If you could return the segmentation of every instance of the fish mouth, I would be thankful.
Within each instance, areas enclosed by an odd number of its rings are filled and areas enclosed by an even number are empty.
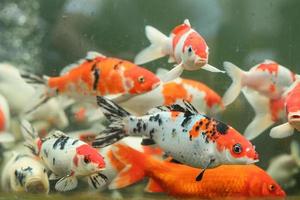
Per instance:
[[[297,112],[293,113],[289,113],[288,117],[289,121],[289,122],[295,129],[300,130],[300,112]]]
[[[151,88],[152,90],[158,87],[162,82],[160,81],[156,82],[158,83],[153,84]]]
[[[202,66],[206,64],[207,64],[207,59],[201,58],[200,59],[196,59],[194,63],[194,64],[198,66]]]
[[[246,164],[253,164],[259,162],[259,159],[256,159],[252,160],[248,160]]]
[[[25,184],[25,188],[26,192],[33,193],[48,193],[49,191],[49,187],[48,187],[44,184],[42,180],[38,179],[31,179]]]

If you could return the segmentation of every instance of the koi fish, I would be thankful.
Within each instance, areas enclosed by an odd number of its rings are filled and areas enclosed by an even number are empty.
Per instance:
[[[271,60],[265,60],[264,62],[257,65],[253,67],[248,71],[244,71],[239,68],[233,64],[229,62],[224,62],[224,68],[227,73],[233,82],[229,88],[225,93],[223,97],[223,101],[226,106],[233,102],[237,97],[240,93],[241,89],[245,87],[252,89],[267,97],[271,99],[276,99],[280,98],[284,92],[299,76],[289,70],[285,67]]]
[[[2,189],[5,191],[23,192],[40,193],[49,193],[49,182],[46,168],[42,165],[38,158],[26,154],[14,153],[10,160],[6,163],[2,171],[1,181]]]
[[[300,172],[299,171],[300,163],[300,149],[299,145],[296,141],[292,141],[291,144],[290,149],[291,153],[289,154],[283,154],[276,157],[271,160],[267,170],[267,173],[283,187],[286,188],[290,188],[296,185],[297,180],[296,182],[295,175]]]
[[[157,87],[160,83],[160,79],[151,72],[128,61],[116,58],[108,57],[96,52],[88,52],[86,58],[81,60],[77,63],[68,66],[62,71],[60,76],[54,77],[47,77],[41,78],[31,74],[24,73],[22,77],[29,81],[46,85],[49,88],[48,95],[54,95],[53,93],[63,94],[78,100],[78,99],[86,101],[91,100],[93,103],[96,95],[104,96],[108,96],[117,101],[122,101],[131,97],[131,96],[147,92]]]
[[[206,168],[213,168],[223,164],[250,164],[258,161],[258,155],[253,145],[234,129],[222,122],[198,113],[196,109],[189,103],[184,100],[183,105],[176,104],[169,106],[162,106],[152,109],[145,115],[139,117],[133,116],[125,110],[113,102],[103,97],[97,96],[97,102],[105,116],[111,123],[106,130],[102,131],[92,144],[95,147],[103,147],[113,143],[129,135],[136,135],[145,137],[142,144],[146,145],[157,144],[165,153],[181,163],[196,167],[200,167],[204,169],[195,180],[200,180]]]
[[[25,144],[32,152],[34,154],[41,158],[42,162],[44,163],[48,170],[52,172],[51,176],[48,178],[51,180],[59,179],[54,186],[57,191],[68,191],[77,187],[78,182],[77,177],[88,177],[88,182],[91,188],[103,187],[101,186],[106,183],[106,177],[100,173],[105,167],[105,163],[103,158],[96,149],[78,139],[74,139],[59,131],[55,131],[47,137],[42,139],[38,138],[37,134],[31,125],[26,121],[22,121],[22,132],[26,141]]]
[[[300,131],[300,81],[298,80],[286,91],[285,100],[285,105],[286,117],[288,122],[281,125],[275,127],[271,129],[270,134],[271,138],[282,138],[287,137],[293,135],[295,129],[299,131]]]
[[[152,108],[162,105],[170,105],[174,104],[183,100],[187,101],[193,104],[197,110],[201,113],[211,114],[214,115],[220,111],[224,110],[224,106],[221,97],[213,90],[203,83],[194,80],[179,78],[173,80],[162,84],[160,86],[149,92],[132,98],[130,100],[120,103],[121,106],[138,115],[142,115]],[[158,71],[160,77],[166,74],[168,70],[160,69]]]
[[[146,26],[145,31],[147,37],[151,43],[151,45],[136,55],[134,62],[137,64],[143,64],[162,57],[169,55],[169,63],[176,62],[180,65],[172,69],[177,78],[183,71],[183,69],[189,70],[193,70],[204,69],[213,72],[224,72],[208,64],[209,49],[205,41],[201,35],[191,27],[189,20],[185,19],[183,24],[176,26],[172,31],[169,37],[168,37],[155,28],[151,26]]]
[[[15,140],[15,138],[11,135],[13,134],[8,133],[8,129],[10,124],[10,113],[8,103],[4,97],[0,94],[0,144],[8,143],[16,141]]]
[[[125,165],[124,169],[117,176],[110,185],[110,189],[118,189],[132,184],[144,178],[145,176],[150,178],[145,190],[148,192],[164,192],[171,196],[180,197],[198,197],[205,198],[228,197],[284,197],[285,193],[281,188],[265,171],[254,165],[223,165],[217,168],[207,170],[201,182],[195,182],[194,178],[198,173],[198,169],[183,165],[154,159],[153,157],[137,151],[130,147],[120,143],[115,145],[112,150],[116,160],[118,160],[121,165]]]

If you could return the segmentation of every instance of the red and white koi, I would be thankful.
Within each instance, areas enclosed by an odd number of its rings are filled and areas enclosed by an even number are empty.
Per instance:
[[[23,134],[26,141],[25,145],[30,148],[33,153],[39,157],[45,165],[52,173],[49,180],[55,179],[59,179],[54,188],[59,191],[68,191],[77,187],[78,182],[77,177],[88,177],[89,184],[92,188],[96,188],[100,187],[104,184],[106,184],[106,177],[99,172],[105,170],[105,165],[104,158],[100,155],[96,149],[78,139],[74,139],[59,131],[55,131],[47,137],[40,139],[31,125],[27,121],[23,121],[22,124]]]
[[[151,45],[145,49],[140,52],[135,58],[135,64],[141,64],[169,55],[169,62],[177,62],[179,65],[173,69],[173,70],[178,78],[184,69],[189,70],[193,70],[204,69],[213,72],[224,72],[208,64],[209,49],[206,42],[200,34],[192,28],[188,19],[186,19],[183,24],[176,26],[171,32],[170,36],[168,37],[155,28],[151,26],[146,26],[145,30],[147,37],[151,43]]]
[[[286,91],[285,100],[285,105],[286,117],[288,122],[281,125],[275,127],[271,129],[270,134],[271,137],[276,138],[282,138],[287,137],[293,135],[295,129],[300,132],[300,81],[298,80]]]
[[[116,101],[122,101],[123,99],[127,99],[135,95],[150,91],[160,84],[160,79],[154,74],[146,69],[136,65],[128,61],[116,58],[108,57],[96,52],[88,52],[86,58],[79,61],[78,63],[67,66],[62,72],[60,76],[54,77],[46,77],[42,78],[29,74],[24,74],[21,76],[29,81],[47,85],[50,94],[56,93],[65,95],[76,99],[95,102],[95,95],[105,96],[109,96]]]
[[[224,62],[224,68],[227,73],[233,81],[231,85],[224,95],[223,97],[223,101],[226,106],[233,102],[237,97],[239,95],[242,88],[246,87],[256,91],[261,94],[271,99],[279,99],[287,88],[300,76],[297,75],[285,67],[271,60],[265,60],[264,62],[257,65],[253,67],[248,71],[244,71],[239,68],[233,64],[229,62]]]
[[[5,165],[2,171],[1,180],[1,188],[5,191],[23,192],[40,193],[49,193],[49,182],[46,168],[42,164],[38,158],[30,155],[24,154],[15,153],[8,161]]]
[[[176,104],[169,106],[163,106],[155,108],[150,111],[145,115],[138,117],[132,115],[108,99],[98,96],[97,98],[98,104],[104,114],[111,123],[93,142],[93,147],[103,147],[113,143],[129,135],[137,135],[145,137],[142,144],[157,144],[165,153],[181,163],[196,167],[200,167],[204,169],[195,180],[201,180],[203,173],[206,168],[211,168],[216,167],[222,164],[250,164],[258,161],[258,156],[254,146],[233,128],[219,121],[198,113],[192,105],[185,101],[183,106]]]
[[[162,84],[158,87],[151,91],[147,93],[134,97],[127,101],[120,103],[121,106],[138,115],[142,115],[152,108],[162,105],[171,105],[180,102],[183,100],[187,101],[193,104],[197,110],[201,113],[210,114],[214,115],[224,109],[223,103],[221,97],[213,90],[203,83],[188,79],[178,78],[171,81]],[[159,72],[165,74],[168,72],[166,71],[162,72],[162,69],[159,69]]]

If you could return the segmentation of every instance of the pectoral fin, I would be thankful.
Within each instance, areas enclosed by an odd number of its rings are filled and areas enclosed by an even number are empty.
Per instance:
[[[97,174],[93,174],[88,177],[88,183],[91,188],[95,189],[99,189],[105,186],[106,186],[107,182],[108,182],[108,178],[104,175],[100,173],[95,173]]]
[[[201,68],[203,69],[211,72],[218,73],[225,73],[225,71],[219,69],[211,65],[207,64],[206,64],[202,67]]]
[[[68,191],[72,190],[76,188],[78,184],[78,181],[76,177],[74,176],[67,176],[62,178],[56,183],[55,188],[56,190],[62,192]]]
[[[210,158],[210,160],[206,167],[205,166],[203,170],[202,168],[202,170],[198,176],[196,177],[196,181],[201,181],[203,177],[204,173],[207,168],[209,168],[209,166],[216,160],[212,158],[211,160]]]
[[[57,175],[53,173],[51,173],[49,177],[49,180],[57,180],[61,178],[62,177],[60,177]]]
[[[160,193],[164,192],[164,191],[159,184],[160,183],[157,183],[154,179],[150,178],[148,183],[145,189],[146,192],[153,193]]]
[[[172,69],[166,73],[164,77],[163,77],[160,79],[164,82],[168,82],[177,78],[180,77],[184,69],[183,66],[183,64],[181,63],[177,65]]]
[[[285,123],[281,125],[275,127],[271,129],[270,134],[271,137],[274,138],[283,138],[293,135],[294,131],[294,129],[288,122],[286,123]]]

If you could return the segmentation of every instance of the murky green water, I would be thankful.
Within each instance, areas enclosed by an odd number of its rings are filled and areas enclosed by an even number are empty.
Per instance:
[[[245,70],[267,58],[275,60],[297,73],[300,73],[300,60],[298,55],[300,51],[300,28],[299,24],[300,12],[300,1],[296,0],[251,0],[245,1],[223,0],[153,0],[149,1],[131,0],[46,0],[42,1],[34,0],[21,1],[15,0],[0,0],[0,61],[8,61],[17,65],[22,68],[49,75],[57,75],[63,66],[72,63],[85,55],[88,50],[95,50],[107,55],[132,60],[137,53],[149,44],[144,33],[144,25],[151,25],[168,34],[173,27],[181,23],[185,18],[189,19],[193,27],[201,33],[206,40],[210,48],[210,64],[222,69],[222,61],[231,61]],[[276,155],[289,152],[289,145],[292,138],[299,141],[300,135],[296,134],[292,137],[279,140],[271,139],[268,135],[269,130],[253,141],[260,155],[260,161],[258,165],[266,169],[271,158]],[[224,121],[242,132],[252,119],[254,114],[244,97],[241,95],[220,117]],[[0,199],[71,199],[75,200],[86,199],[112,199],[109,193],[101,193],[74,192],[63,194],[38,195],[22,194],[10,194],[0,193]],[[183,77],[196,79],[204,82],[222,95],[230,84],[230,80],[226,75],[214,74],[202,70],[195,72],[184,72]],[[170,199],[163,195],[150,195],[142,193],[143,187],[134,187],[123,192],[124,199]],[[171,68],[172,66],[166,62],[166,58],[144,65],[154,72],[159,67]],[[297,175],[297,186],[288,190],[288,195],[295,195],[300,192],[300,175]]]

